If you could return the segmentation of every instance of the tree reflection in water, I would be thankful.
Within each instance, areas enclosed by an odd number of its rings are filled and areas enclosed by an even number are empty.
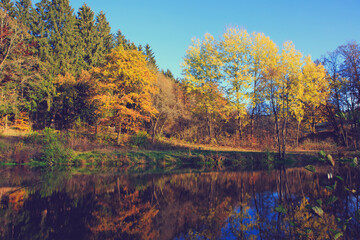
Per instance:
[[[7,239],[326,239],[338,237],[352,239],[360,236],[359,224],[354,215],[359,209],[359,175],[356,169],[345,166],[334,170],[334,176],[340,177],[328,180],[326,168],[318,168],[316,173],[312,173],[302,168],[272,171],[246,172],[187,173],[167,175],[155,174],[120,175],[103,173],[99,174],[70,174],[71,171],[31,171],[25,168],[2,168],[0,183],[0,239]]]

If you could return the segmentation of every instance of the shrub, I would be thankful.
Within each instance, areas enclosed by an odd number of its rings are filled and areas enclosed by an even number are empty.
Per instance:
[[[147,148],[149,145],[149,136],[146,132],[142,131],[139,131],[139,132],[130,137],[130,143],[133,147],[134,146],[141,148]]]
[[[42,145],[38,159],[40,161],[48,163],[48,164],[59,163],[69,162],[71,159],[72,155],[72,151],[69,149],[65,148],[62,136],[54,130],[50,128],[46,128],[43,130],[43,134],[40,141]]]

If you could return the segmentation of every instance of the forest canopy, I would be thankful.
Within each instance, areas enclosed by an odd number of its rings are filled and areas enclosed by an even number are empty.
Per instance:
[[[287,146],[297,147],[307,138],[314,140],[321,135],[340,145],[357,149],[359,137],[359,112],[360,90],[359,76],[360,64],[360,45],[354,41],[348,42],[313,62],[310,56],[303,56],[290,40],[279,47],[264,33],[248,33],[245,29],[229,28],[218,39],[207,33],[202,39],[194,39],[186,52],[182,66],[183,78],[176,80],[170,70],[161,69],[149,44],[137,45],[125,37],[119,29],[113,34],[104,12],[96,13],[85,4],[75,11],[67,0],[42,0],[34,5],[30,0],[0,0],[0,123],[5,129],[10,127],[25,130],[39,130],[50,127],[60,130],[80,129],[91,134],[114,133],[116,144],[120,144],[123,136],[145,132],[153,142],[165,137],[194,143],[208,143],[222,145],[276,149],[284,155]]]

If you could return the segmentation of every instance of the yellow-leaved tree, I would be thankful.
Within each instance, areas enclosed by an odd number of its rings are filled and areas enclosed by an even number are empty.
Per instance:
[[[287,128],[292,112],[297,103],[298,97],[303,88],[300,76],[301,74],[302,60],[302,54],[296,50],[292,42],[284,42],[281,54],[278,54],[268,66],[264,66],[265,73],[264,76],[266,83],[265,89],[266,97],[270,104],[270,107],[274,117],[276,135],[279,159],[285,160],[285,155],[287,142],[288,128]]]
[[[136,132],[142,129],[144,122],[150,121],[150,117],[156,113],[156,109],[152,106],[151,96],[156,90],[155,84],[156,80],[156,76],[154,72],[149,69],[144,55],[140,52],[136,50],[124,50],[121,45],[111,51],[106,57],[105,63],[100,67],[94,68],[92,76],[97,84],[94,84],[94,96],[92,101],[97,107],[97,112],[101,117],[101,123],[114,127],[117,134],[117,142],[120,143],[120,137],[122,133],[131,133]]]
[[[245,117],[247,114],[246,108],[249,102],[250,90],[252,79],[251,66],[252,66],[250,50],[251,50],[251,39],[246,30],[240,30],[236,28],[228,28],[226,32],[223,35],[223,39],[218,43],[221,60],[223,64],[222,69],[225,84],[229,101],[230,101],[231,107],[236,113],[237,127],[237,131],[239,139],[242,140],[242,134],[245,123]]]
[[[223,64],[219,56],[219,52],[217,48],[217,42],[212,35],[206,34],[203,40],[195,39],[192,44],[188,49],[184,58],[183,69],[183,73],[185,77],[184,82],[187,87],[187,91],[196,95],[197,105],[196,111],[205,116],[206,127],[209,139],[210,142],[214,140],[215,134],[213,129],[214,125],[214,121],[216,117],[226,118],[226,106],[223,102],[218,100],[222,98],[222,94],[219,90],[219,81],[222,76],[221,71],[221,67]]]
[[[310,55],[304,59],[304,64],[302,72],[302,81],[304,84],[304,95],[302,100],[304,107],[301,112],[300,118],[297,117],[298,123],[298,129],[301,121],[304,118],[305,108],[308,115],[309,115],[307,125],[310,126],[311,132],[315,133],[315,126],[319,121],[324,120],[315,112],[318,112],[320,106],[324,106],[329,97],[330,91],[330,87],[325,68],[321,63],[317,64],[312,61]]]

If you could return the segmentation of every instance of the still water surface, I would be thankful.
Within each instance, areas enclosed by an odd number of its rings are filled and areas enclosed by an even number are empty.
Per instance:
[[[355,216],[359,208],[360,177],[356,169],[345,167],[335,169],[318,167],[315,174],[302,168],[267,171],[245,172],[188,172],[172,174],[123,174],[110,170],[93,172],[83,169],[81,173],[72,169],[65,170],[47,169],[32,169],[24,167],[1,167],[0,172],[0,239],[308,239],[328,239],[343,235],[338,239],[360,239],[360,225]],[[328,172],[333,174],[334,178],[328,179]]]

